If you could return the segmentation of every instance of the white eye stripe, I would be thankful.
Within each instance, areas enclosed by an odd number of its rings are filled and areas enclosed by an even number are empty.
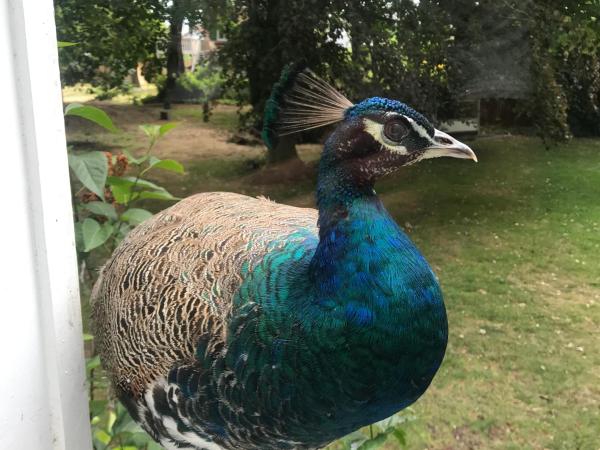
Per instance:
[[[410,122],[413,129],[424,139],[429,140],[427,141],[432,141],[432,137],[428,133],[427,129],[410,117],[404,116],[403,117]]]

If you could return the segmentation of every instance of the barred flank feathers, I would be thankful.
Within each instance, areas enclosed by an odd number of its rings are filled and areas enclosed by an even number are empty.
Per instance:
[[[279,81],[274,85],[271,95],[266,104],[262,137],[268,148],[272,149],[277,146],[277,138],[281,136],[328,125],[343,120],[345,111],[354,105],[347,98],[303,65],[289,65],[283,70]]]

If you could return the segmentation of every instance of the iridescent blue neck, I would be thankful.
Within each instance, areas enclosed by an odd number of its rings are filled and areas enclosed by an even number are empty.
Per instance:
[[[320,166],[317,191],[317,200],[319,211],[319,243],[310,264],[310,276],[316,289],[316,295],[324,301],[337,304],[336,311],[345,311],[346,319],[356,317],[358,322],[381,319],[381,314],[402,315],[409,304],[429,301],[431,295],[441,302],[437,282],[428,264],[418,250],[385,209],[370,183],[358,181],[332,158],[326,148]]]
[[[320,236],[340,220],[348,216],[349,210],[354,203],[359,200],[372,201],[378,201],[373,187],[373,183],[369,180],[357,180],[351,166],[336,160],[333,147],[338,140],[330,139],[325,146],[319,166],[316,194],[317,205],[319,212],[319,218]]]

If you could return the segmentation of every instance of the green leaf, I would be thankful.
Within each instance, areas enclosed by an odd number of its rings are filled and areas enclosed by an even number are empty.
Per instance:
[[[107,427],[107,431],[112,434],[114,434],[113,431],[113,426],[117,419],[117,416],[115,412],[111,410],[111,411],[108,412]]]
[[[93,418],[99,416],[105,412],[108,404],[108,400],[103,399],[101,400],[93,400],[89,402],[90,411]],[[100,418],[98,418],[99,422]]]
[[[149,124],[144,124],[139,126],[139,127],[146,135],[148,137],[154,142],[159,136],[160,134],[160,130],[161,126],[157,125]]]
[[[76,116],[81,117],[95,123],[100,126],[112,132],[118,131],[109,116],[102,110],[96,107],[87,105],[83,105],[79,103],[70,103],[65,109],[65,116]]]
[[[96,201],[83,204],[83,207],[94,214],[106,217],[113,220],[117,220],[117,214],[115,208],[112,204],[107,203],[103,202]]]
[[[57,44],[58,48],[64,48],[66,47],[78,45],[78,43],[62,41],[58,41]]]
[[[122,214],[121,219],[128,222],[133,225],[137,225],[152,217],[152,213],[144,209],[135,208],[131,208],[126,211]]]
[[[115,199],[119,203],[126,204],[132,200],[132,198],[139,199],[152,199],[177,200],[177,198],[172,195],[165,189],[145,179],[139,179],[137,180],[133,177],[108,177],[107,182],[110,186]]]
[[[137,181],[135,177],[115,177],[111,176],[107,178],[107,184],[114,186],[127,187],[132,188],[135,184],[136,188],[140,188],[156,190],[163,190],[165,189],[147,180],[141,179],[137,179]]]
[[[168,123],[162,125],[146,124],[140,125],[140,129],[150,138],[150,146],[154,145],[158,139],[166,134],[177,125],[173,123]]]
[[[168,192],[165,190],[161,191],[144,191],[139,194],[139,198],[142,199],[149,199],[170,200],[180,200],[179,198],[172,195]]]
[[[132,192],[131,191],[130,186],[116,185],[111,185],[110,188],[113,196],[116,202],[120,204],[127,204],[131,200],[131,196]]]
[[[135,422],[127,412],[125,408],[121,405],[117,403],[116,414],[116,419],[112,427],[113,434],[130,433],[134,431],[138,431],[137,425]]]
[[[159,137],[161,137],[168,133],[170,131],[178,125],[174,123],[168,123],[161,126],[160,125],[159,132]]]
[[[101,245],[108,240],[114,230],[113,224],[105,223],[101,225],[95,220],[87,217],[82,224],[82,234],[84,246],[84,252],[88,252]]]
[[[153,168],[158,168],[182,174],[184,174],[184,168],[182,164],[177,161],[170,159],[161,160],[153,156],[149,159],[149,166],[145,171],[149,170]]]
[[[118,232],[119,233],[113,237],[118,245],[124,237],[125,238],[129,232],[132,228],[129,224],[125,223],[124,223],[119,227]]]
[[[86,341],[90,341],[94,339],[94,336],[90,334],[86,333],[83,333],[83,338],[84,342]]]
[[[147,156],[143,156],[138,158],[134,157],[133,154],[126,149],[122,149],[122,153],[126,156],[129,162],[138,165],[144,162],[147,158]]]
[[[111,442],[111,436],[105,431],[101,429],[95,431],[94,436],[96,439],[106,446]]]
[[[108,173],[108,162],[104,153],[97,151],[79,154],[69,153],[68,158],[70,167],[75,175],[85,187],[104,200],[104,189]]]
[[[94,369],[100,366],[100,357],[98,356],[94,356],[86,361],[86,369],[89,370]]]
[[[393,431],[393,435],[401,446],[403,446],[403,447],[407,445],[406,440],[406,434],[404,430],[398,428]]]
[[[385,442],[387,438],[387,433],[383,433],[371,439],[369,439],[364,442],[359,446],[357,450],[374,450],[380,448]]]

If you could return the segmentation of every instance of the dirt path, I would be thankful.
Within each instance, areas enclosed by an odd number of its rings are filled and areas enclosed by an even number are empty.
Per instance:
[[[155,149],[156,156],[175,159],[185,163],[202,159],[235,157],[258,158],[264,155],[266,150],[264,146],[243,146],[229,142],[237,124],[236,107],[225,105],[217,105],[209,123],[202,122],[202,108],[198,105],[175,105],[170,111],[170,122],[177,123],[177,127],[159,141]],[[70,117],[67,121],[67,130],[69,141],[84,144],[89,143],[99,147],[104,147],[108,150],[126,147],[135,152],[142,151],[147,142],[143,132],[138,127],[142,124],[165,124],[158,118],[161,110],[160,105],[140,105],[116,104],[108,102],[92,102],[91,104],[104,110],[122,132],[115,135],[103,130],[79,118]]]

